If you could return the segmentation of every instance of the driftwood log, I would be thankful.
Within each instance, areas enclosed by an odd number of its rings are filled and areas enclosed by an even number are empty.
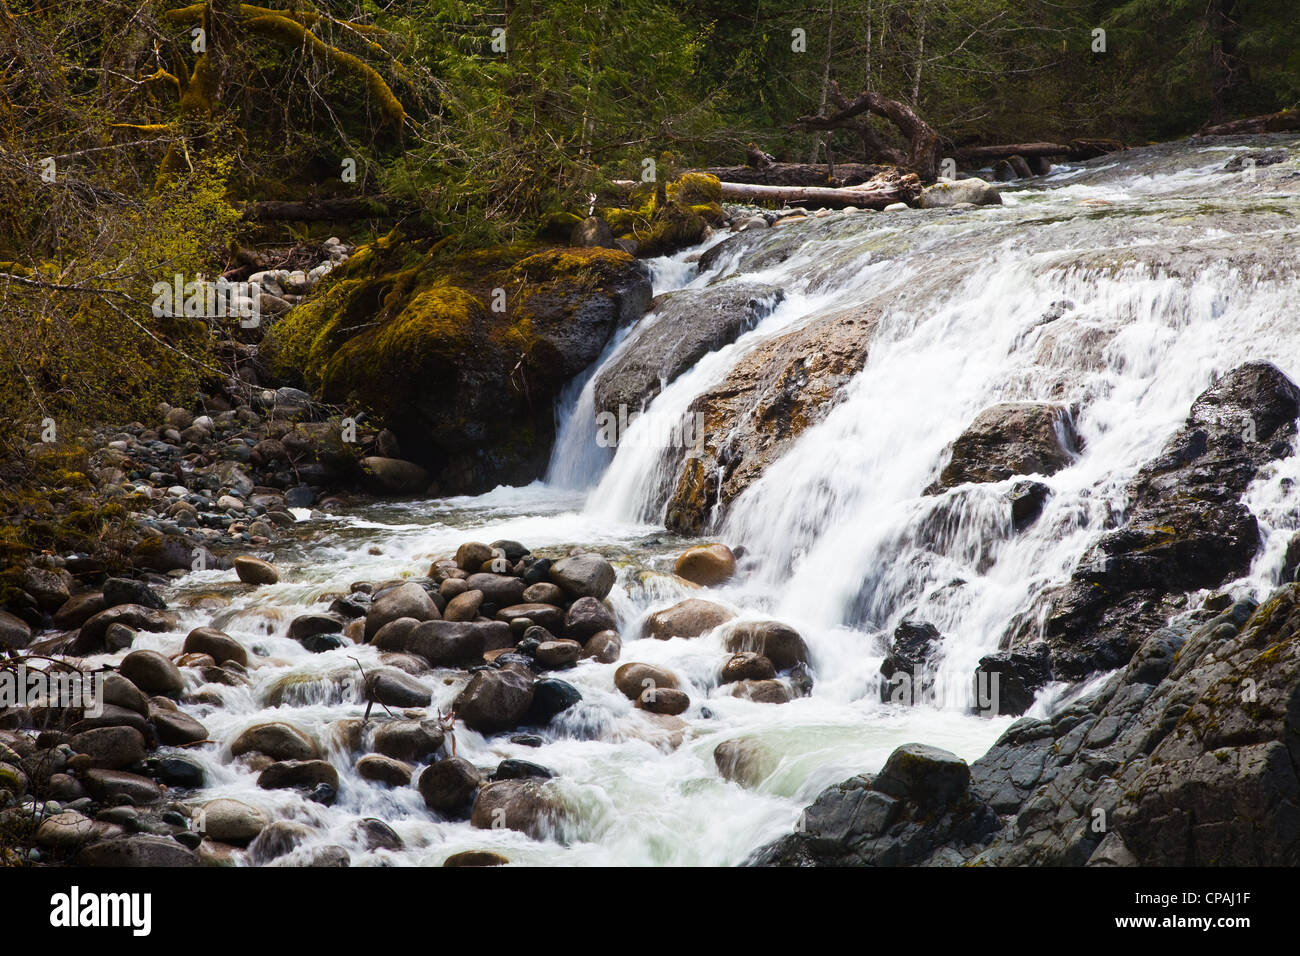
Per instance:
[[[1300,129],[1300,110],[1288,109],[1274,113],[1240,119],[1216,125],[1204,127],[1197,134],[1203,136],[1239,135],[1294,131]]]
[[[848,187],[787,186],[726,182],[721,183],[722,199],[749,203],[764,202],[780,202],[820,208],[842,208],[848,206],[862,208],[881,209],[895,202],[910,202],[918,196],[921,190],[921,184],[917,175],[909,174],[891,177]]]
[[[961,147],[955,150],[954,157],[958,163],[967,168],[1018,156],[1028,160],[1039,158],[1065,157],[1073,161],[1080,161],[1126,149],[1126,145],[1119,141],[1108,139],[1073,139],[1068,144],[1044,142]]]

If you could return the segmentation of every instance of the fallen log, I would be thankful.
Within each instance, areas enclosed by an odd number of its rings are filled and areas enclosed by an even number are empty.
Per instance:
[[[910,168],[926,183],[932,183],[937,179],[940,154],[940,141],[937,132],[906,104],[883,96],[873,91],[865,91],[850,102],[841,92],[837,82],[832,81],[828,90],[828,97],[838,108],[835,113],[801,116],[792,124],[792,128],[810,131],[821,131],[839,129],[853,129],[861,133],[861,115],[868,113],[880,116],[890,121],[910,143],[904,165]]]
[[[811,164],[773,162],[761,168],[748,165],[697,169],[691,171],[715,176],[723,182],[783,186],[797,186],[842,188],[866,183],[887,170],[886,166],[859,163]]]
[[[405,205],[391,197],[381,196],[348,197],[302,201],[261,201],[250,204],[245,210],[245,218],[257,221],[322,221],[395,218],[407,211]]]
[[[1197,135],[1202,136],[1218,136],[1255,134],[1275,132],[1287,132],[1300,130],[1300,110],[1285,109],[1278,112],[1240,119],[1202,128]]]
[[[967,147],[956,150],[955,157],[959,162],[973,163],[1006,159],[1017,155],[1026,158],[1040,156],[1059,156],[1068,155],[1071,151],[1068,145],[1046,142]]]
[[[1123,151],[1129,148],[1126,144],[1118,140],[1093,138],[1089,139],[1078,138],[1070,140],[1068,158],[1072,161],[1078,162],[1115,152]]]
[[[845,187],[785,186],[728,182],[721,182],[722,199],[749,203],[760,202],[777,202],[827,208],[842,208],[848,206],[862,208],[881,209],[895,202],[909,202],[915,200],[921,191],[921,183],[916,175],[910,173],[892,180]]]

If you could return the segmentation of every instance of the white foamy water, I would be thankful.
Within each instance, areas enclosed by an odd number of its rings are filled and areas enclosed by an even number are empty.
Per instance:
[[[1186,146],[1066,168],[1007,193],[1006,206],[959,212],[839,215],[773,230],[761,242],[785,245],[781,255],[729,255],[700,276],[685,253],[654,262],[655,292],[720,282],[764,282],[786,291],[781,305],[735,342],[711,353],[662,389],[648,411],[673,419],[758,345],[827,311],[871,303],[882,315],[864,368],[836,406],[737,500],[711,538],[748,549],[740,579],[702,592],[670,576],[672,561],[689,542],[663,530],[663,506],[679,461],[630,430],[617,450],[598,447],[591,391],[597,368],[573,383],[560,404],[558,437],[547,481],[473,497],[371,507],[320,526],[320,536],[280,556],[285,582],[250,593],[232,585],[231,572],[202,572],[181,582],[182,596],[216,589],[233,597],[228,609],[187,612],[177,633],[141,636],[136,645],[175,652],[188,628],[212,622],[265,658],[250,688],[208,687],[226,706],[189,705],[221,746],[198,751],[214,784],[202,797],[234,796],[317,828],[312,844],[345,844],[358,864],[435,865],[461,849],[495,848],[521,864],[734,864],[786,831],[822,787],[878,767],[896,745],[919,740],[975,760],[1013,719],[968,716],[970,674],[1016,617],[1039,607],[1044,589],[1065,581],[1090,543],[1125,507],[1124,486],[1180,424],[1197,393],[1247,359],[1267,359],[1300,380],[1295,178],[1244,183],[1219,170],[1234,151]],[[466,540],[517,539],[536,549],[594,548],[608,555],[620,571],[611,600],[624,641],[622,660],[654,662],[678,673],[692,701],[680,742],[665,739],[612,685],[614,666],[585,661],[560,676],[581,690],[583,702],[559,718],[536,749],[458,729],[458,752],[485,769],[512,755],[551,767],[570,810],[564,831],[548,841],[436,819],[413,788],[386,789],[361,781],[341,743],[332,751],[342,779],[338,802],[327,809],[287,791],[260,791],[254,775],[229,762],[229,743],[242,729],[263,719],[289,720],[328,743],[365,709],[345,678],[379,663],[368,645],[313,656],[286,636],[289,621],[355,581],[424,574],[429,561]],[[1053,492],[1036,523],[1015,534],[1005,495],[1012,481],[922,494],[943,467],[947,446],[990,404],[1023,399],[1073,405],[1082,448],[1070,466],[1042,480]],[[746,618],[775,617],[800,629],[812,651],[813,692],[783,705],[764,705],[725,696],[714,682],[726,654],[719,633],[691,640],[638,640],[643,616],[693,594],[718,600]],[[880,703],[879,669],[887,637],[903,617],[931,622],[944,634],[936,703],[907,708]],[[1245,499],[1259,518],[1266,542],[1249,575],[1232,588],[1260,596],[1270,587],[1300,516],[1294,489],[1300,466],[1293,457],[1262,474]],[[740,735],[758,738],[773,759],[765,780],[749,789],[721,780],[711,757],[717,743]],[[387,820],[408,844],[406,850],[364,852],[350,829],[366,815]],[[466,675],[449,670],[434,677],[435,705],[448,710]],[[291,675],[297,683],[286,706],[267,706],[268,691]],[[613,360],[627,339],[622,329],[597,365]],[[1039,714],[1064,692],[1057,686],[1037,702]]]

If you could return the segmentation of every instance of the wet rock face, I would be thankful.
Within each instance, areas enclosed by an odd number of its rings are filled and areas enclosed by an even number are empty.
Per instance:
[[[703,416],[702,438],[683,460],[665,514],[668,529],[693,536],[717,525],[731,503],[789,449],[806,428],[822,420],[842,397],[842,390],[865,363],[879,316],[874,310],[852,309],[823,316],[803,327],[757,347],[738,362],[723,382],[694,399],[687,414]]]
[[[1160,603],[1164,597],[1216,585],[1246,572],[1261,542],[1256,519],[1240,498],[1265,464],[1291,454],[1300,406],[1300,389],[1270,363],[1248,363],[1231,371],[1195,400],[1186,421],[1158,455],[1141,469],[1129,488],[1130,509],[1124,525],[1104,535],[1083,557],[1068,586],[1056,599],[1042,634],[1052,647],[1056,674],[1068,679],[1125,664],[1136,646],[1130,635],[1152,629],[1168,617]]]
[[[913,702],[911,694],[925,699],[931,690],[933,679],[926,680],[925,664],[938,648],[943,636],[933,625],[926,622],[903,620],[895,629],[889,650],[881,664],[880,673],[886,680],[881,687],[881,702],[893,700],[909,704]],[[904,691],[908,693],[907,698],[897,696]]]
[[[982,411],[954,443],[951,460],[944,468],[938,481],[927,492],[933,493],[969,482],[997,482],[1016,475],[1033,474],[1050,475],[1069,464],[1078,442],[1067,408],[1049,403],[1015,402],[998,404]]]
[[[1261,606],[1243,599],[1200,626],[1167,626],[1149,631],[1130,661],[1095,693],[1073,703],[1047,719],[1025,718],[1013,724],[984,756],[970,766],[967,789],[960,787],[964,764],[901,748],[876,778],[857,777],[823,792],[805,814],[805,828],[761,850],[751,862],[776,865],[910,863],[932,865],[1135,865],[1152,866],[1257,865],[1290,866],[1300,864],[1300,771],[1300,584],[1277,589]],[[909,799],[918,811],[926,799],[936,802],[929,813],[905,814]]]
[[[781,289],[763,284],[729,285],[719,288],[673,292],[662,295],[654,303],[655,314],[640,324],[620,350],[620,356],[596,379],[594,396],[596,410],[618,415],[622,405],[628,413],[639,411],[657,395],[662,387],[690,368],[704,355],[734,341],[772,311],[785,296]]]
[[[883,866],[914,865],[942,860],[949,845],[982,846],[999,828],[998,816],[970,793],[970,770],[964,761],[947,751],[919,744],[907,744],[895,750],[877,777],[858,776],[826,790],[803,813],[802,830],[757,851],[750,864],[785,866],[814,865]]]
[[[622,251],[601,248],[561,249],[503,247],[433,264],[415,243],[375,243],[351,259],[320,294],[279,319],[262,341],[260,357],[271,377],[307,386],[326,401],[365,406],[378,413],[395,435],[403,457],[428,470],[433,481],[447,493],[477,493],[502,484],[525,484],[543,473],[554,432],[552,401],[568,380],[594,362],[616,328],[643,315],[653,291],[644,265]]]

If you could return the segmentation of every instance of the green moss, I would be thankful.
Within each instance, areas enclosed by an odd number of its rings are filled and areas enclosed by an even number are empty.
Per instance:
[[[507,270],[507,276],[512,279],[534,282],[554,281],[575,278],[598,283],[609,280],[616,272],[621,272],[633,258],[627,253],[620,250],[595,247],[551,248],[531,255],[517,262]]]
[[[670,201],[688,206],[716,204],[721,202],[721,186],[718,177],[703,173],[686,173],[667,186],[667,196]]]
[[[482,302],[467,291],[447,284],[427,289],[412,298],[396,317],[347,340],[329,357],[320,374],[324,395],[328,401],[358,400],[383,416],[399,415],[415,386],[425,376],[448,375],[464,352],[474,347],[477,332],[485,323],[486,311]]]
[[[560,211],[549,213],[543,217],[542,222],[536,233],[539,238],[557,242],[567,242],[575,226],[582,222],[584,218],[573,213]]]

